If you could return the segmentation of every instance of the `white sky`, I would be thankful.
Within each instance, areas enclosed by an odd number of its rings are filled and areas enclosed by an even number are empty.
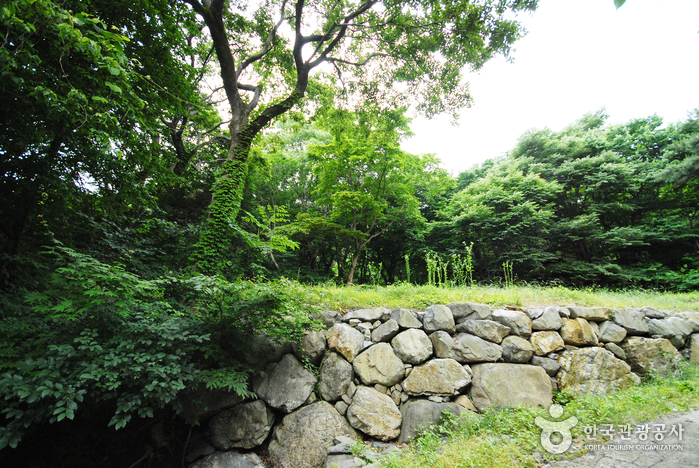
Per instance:
[[[668,124],[684,120],[690,111],[699,107],[699,0],[628,0],[619,10],[615,9],[613,0],[540,0],[540,6],[534,14],[519,17],[529,33],[514,45],[513,65],[499,57],[487,63],[479,74],[467,75],[475,105],[462,111],[458,127],[451,126],[446,116],[430,120],[416,118],[410,127],[416,135],[402,144],[404,150],[414,154],[435,153],[454,175],[490,158],[502,155],[514,147],[522,134],[529,129],[547,127],[558,132],[584,115],[604,107],[610,116],[608,123],[620,123],[657,114]]]

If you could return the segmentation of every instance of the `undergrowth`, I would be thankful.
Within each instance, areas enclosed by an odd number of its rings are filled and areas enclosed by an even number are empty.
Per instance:
[[[551,305],[566,306],[600,306],[614,308],[634,308],[649,306],[665,310],[674,310],[699,309],[699,292],[675,293],[635,289],[615,291],[602,288],[588,288],[574,289],[561,286],[539,286],[517,285],[507,287],[491,286],[452,287],[424,285],[420,286],[404,283],[400,283],[388,286],[357,286],[347,287],[328,284],[311,286],[296,284],[297,295],[304,297],[304,301],[332,310],[344,310],[369,307],[377,307],[423,309],[434,304],[445,304],[457,302],[471,302],[488,304],[492,307],[497,306],[538,307]]]

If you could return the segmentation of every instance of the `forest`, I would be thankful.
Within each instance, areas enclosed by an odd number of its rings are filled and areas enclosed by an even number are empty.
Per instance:
[[[532,128],[508,154],[453,176],[433,154],[409,155],[400,144],[410,133],[410,115],[456,114],[473,99],[460,77],[463,69],[477,70],[494,55],[507,55],[524,32],[514,17],[536,9],[536,0],[473,1],[299,1],[147,0],[131,2],[12,0],[0,8],[0,381],[4,421],[0,421],[0,448],[15,447],[39,425],[78,418],[119,429],[137,420],[181,411],[178,395],[197,384],[245,393],[254,365],[242,336],[260,332],[276,338],[295,339],[310,326],[312,307],[292,295],[292,284],[385,285],[404,283],[467,287],[476,284],[530,284],[689,291],[699,289],[699,109],[682,122],[668,123],[654,115],[611,126],[603,109],[584,116],[560,132]]]

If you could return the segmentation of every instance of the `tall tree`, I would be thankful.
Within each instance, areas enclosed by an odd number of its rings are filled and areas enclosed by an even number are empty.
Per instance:
[[[208,220],[201,237],[198,256],[199,267],[204,270],[219,270],[225,258],[233,223],[238,215],[248,168],[248,159],[252,141],[267,124],[296,105],[305,96],[312,72],[323,69],[336,72],[348,92],[357,93],[372,101],[414,98],[418,109],[428,115],[444,112],[454,112],[471,102],[467,87],[461,83],[462,71],[466,66],[476,70],[495,54],[509,54],[512,43],[522,35],[523,29],[512,19],[512,13],[535,10],[537,0],[480,0],[471,2],[362,0],[344,2],[271,0],[254,2],[215,0],[183,0],[202,18],[212,39],[231,116],[229,127],[231,139],[227,154],[218,174]]]

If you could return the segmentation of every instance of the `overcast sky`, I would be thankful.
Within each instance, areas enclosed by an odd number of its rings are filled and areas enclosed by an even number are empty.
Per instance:
[[[613,0],[540,0],[537,12],[519,18],[530,32],[515,44],[514,64],[499,57],[486,64],[480,73],[467,76],[476,105],[462,111],[458,127],[451,126],[446,116],[430,120],[416,118],[411,126],[415,136],[402,145],[404,150],[413,153],[434,153],[443,161],[443,165],[455,175],[484,160],[502,155],[514,147],[521,135],[529,129],[547,127],[555,131],[561,130],[584,115],[604,107],[610,116],[609,123],[619,123],[656,114],[669,123],[685,120],[689,112],[699,107],[699,0],[628,0],[619,10],[615,9]]]

